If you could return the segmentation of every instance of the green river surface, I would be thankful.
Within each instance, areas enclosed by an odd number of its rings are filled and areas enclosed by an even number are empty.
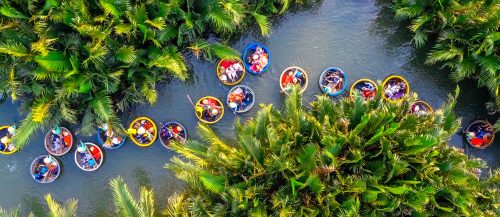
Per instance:
[[[272,33],[269,38],[261,38],[257,29],[243,35],[231,44],[242,52],[248,43],[259,41],[268,46],[272,56],[270,70],[261,77],[247,74],[242,83],[251,87],[256,93],[257,103],[274,104],[278,109],[283,106],[284,96],[280,92],[278,80],[282,70],[293,65],[301,66],[309,73],[310,81],[307,90],[304,94],[306,104],[321,93],[317,83],[320,73],[327,67],[338,66],[348,74],[349,86],[357,79],[366,77],[375,80],[382,80],[390,74],[399,74],[405,76],[410,83],[412,91],[435,108],[440,106],[447,100],[447,94],[455,90],[456,85],[448,77],[448,71],[425,65],[425,50],[416,50],[411,43],[411,34],[404,25],[396,23],[383,1],[361,0],[327,0],[290,13],[273,21]],[[114,207],[108,183],[111,177],[122,176],[135,195],[141,185],[154,188],[159,211],[164,208],[168,196],[181,190],[184,185],[170,172],[162,167],[176,154],[172,151],[165,149],[158,140],[150,148],[140,148],[128,140],[122,148],[115,150],[105,150],[105,160],[103,166],[95,172],[85,172],[79,169],[74,162],[74,150],[65,156],[58,158],[62,165],[62,174],[53,184],[37,184],[30,175],[29,167],[33,159],[46,153],[43,144],[43,135],[47,132],[38,132],[37,136],[20,152],[10,156],[0,156],[0,207],[11,209],[20,205],[24,212],[31,211],[38,213],[46,207],[43,196],[49,192],[57,201],[64,201],[70,198],[77,198],[79,202],[78,216],[114,216]],[[145,115],[150,117],[157,123],[173,120],[179,121],[186,126],[190,138],[197,139],[196,130],[197,121],[191,105],[186,96],[188,94],[195,100],[206,95],[212,95],[224,100],[229,87],[219,83],[215,74],[216,62],[203,62],[186,55],[193,72],[192,78],[185,82],[175,80],[169,81],[159,87],[160,96],[156,105],[151,107],[140,107],[126,115],[127,124],[134,117]],[[484,106],[490,97],[485,90],[478,89],[473,81],[460,82],[461,92],[456,108],[457,115],[462,117],[462,126],[477,118],[487,118],[493,121],[493,117],[488,116]],[[464,148],[469,155],[485,159],[491,168],[498,168],[499,162],[495,156],[500,150],[498,141],[490,147],[484,150],[473,149],[466,145],[461,136],[457,134],[451,140],[450,144]],[[19,104],[8,101],[0,105],[0,124],[4,126],[23,119]],[[218,134],[228,136],[233,136],[233,123],[237,117],[227,110],[221,122],[212,126]],[[255,115],[258,109],[256,105],[252,111],[238,117],[244,120]],[[86,138],[76,135],[77,139],[97,143],[97,137]],[[67,125],[73,132],[78,129]]]

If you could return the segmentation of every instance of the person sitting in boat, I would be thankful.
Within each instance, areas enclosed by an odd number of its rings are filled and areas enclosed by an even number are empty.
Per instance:
[[[184,131],[182,127],[178,125],[174,127],[170,126],[172,125],[163,124],[161,133],[162,137],[167,139],[168,140],[176,139],[174,140],[180,140],[181,137],[183,137],[183,131]]]
[[[45,177],[49,175],[49,172],[55,170],[57,166],[57,163],[50,157],[46,157],[40,162],[38,167],[35,169],[35,173],[34,175],[35,179],[39,181],[43,181],[45,178]]]
[[[153,133],[154,135],[154,130],[155,130],[151,122],[150,122],[146,120],[142,120],[140,121],[135,123],[133,128],[136,129],[135,136],[136,140],[139,142],[143,144],[145,144],[149,143],[152,139]]]
[[[228,101],[230,102],[230,106],[232,109],[237,111],[238,110],[245,105],[245,102],[248,102],[248,95],[250,95],[241,88],[239,87],[237,88],[229,94]]]
[[[388,98],[392,99],[402,97],[398,95],[401,95],[406,89],[406,84],[403,82],[399,82],[391,84],[390,85],[389,83],[385,89],[385,93]]]
[[[301,85],[303,83],[303,79],[304,73],[298,69],[294,71],[289,71],[285,78],[283,80],[283,84],[284,90],[289,90],[292,86],[297,84]]]
[[[203,119],[206,119],[210,121],[214,121],[217,117],[220,112],[218,111],[222,108],[219,106],[217,106],[213,99],[205,99],[198,105],[197,106],[197,111],[199,111],[198,108],[201,108],[201,115]]]
[[[12,140],[15,134],[15,126],[12,126],[7,129],[8,133],[3,137],[0,140],[0,152],[11,152],[16,150],[16,148],[12,142]]]
[[[372,83],[368,82],[364,82],[362,85],[361,83],[359,87],[358,85],[358,89],[361,90],[361,95],[362,93],[363,97],[369,99],[375,97],[376,94],[374,85]]]
[[[484,144],[489,144],[493,130],[491,127],[485,124],[480,124],[482,125],[477,125],[474,127],[472,127],[471,131],[466,133],[466,137],[472,145],[479,146],[486,145]]]
[[[109,128],[108,124],[102,124],[99,128],[104,131],[105,131],[105,135],[107,139],[105,140],[103,145],[107,147],[111,147],[116,146],[122,143],[123,139],[119,136],[114,133],[114,131]]]
[[[339,71],[335,69],[326,73],[326,75],[324,78],[327,83],[328,84],[324,85],[324,89],[325,93],[329,94],[330,93],[334,93],[340,91],[343,87],[344,80]]]
[[[426,110],[425,106],[422,106],[418,104],[417,104],[412,107],[411,113],[418,115],[423,115],[427,114],[427,108]]]
[[[89,149],[92,156],[96,161],[99,161],[101,158],[101,151],[97,148],[95,146],[91,146]]]
[[[263,69],[267,66],[269,61],[267,60],[269,59],[268,55],[261,46],[257,46],[255,51],[252,55],[251,53],[247,59],[247,62],[252,65],[251,66],[250,69],[255,72],[259,73],[263,71]]]

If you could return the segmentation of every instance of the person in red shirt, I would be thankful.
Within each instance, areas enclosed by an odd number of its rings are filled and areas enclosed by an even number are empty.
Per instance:
[[[94,159],[97,161],[101,159],[101,153],[98,148],[96,148],[93,146],[91,146],[90,149],[90,151]]]

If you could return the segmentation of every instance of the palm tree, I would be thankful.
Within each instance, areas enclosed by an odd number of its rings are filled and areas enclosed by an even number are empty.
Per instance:
[[[27,116],[21,123],[13,142],[21,149],[29,141],[36,130],[45,130],[55,124],[81,124],[80,132],[84,135],[95,134],[97,124],[106,123],[113,126],[119,134],[124,132],[119,116],[135,104],[142,103],[154,104],[159,96],[155,88],[157,82],[168,77],[184,80],[188,78],[188,69],[184,56],[188,50],[198,57],[211,61],[214,57],[233,59],[241,57],[239,52],[218,42],[207,42],[206,37],[214,33],[224,40],[230,37],[232,33],[243,31],[257,23],[263,35],[268,35],[270,26],[267,16],[279,12],[268,8],[282,5],[284,11],[289,5],[291,1],[212,0],[196,2],[192,0],[180,1],[135,1],[125,0],[121,1],[107,0],[91,1],[71,0],[59,2],[49,1],[42,3],[35,3],[26,0],[16,1],[7,0],[0,3],[0,77],[9,79],[0,80],[0,93],[2,100],[9,96],[13,101],[22,100]]]
[[[113,192],[113,196],[116,209],[116,215],[123,217],[155,217],[155,202],[154,195],[153,191],[148,189],[144,187],[141,187],[140,194],[137,199],[131,194],[127,186],[121,177],[116,178],[111,180],[110,185]]]
[[[493,204],[499,200],[495,182],[500,175],[496,172],[494,177],[479,179],[477,174],[486,164],[478,159],[469,159],[462,151],[448,146],[449,137],[458,129],[460,122],[453,113],[456,96],[451,96],[447,105],[433,113],[423,116],[408,114],[411,103],[416,100],[416,94],[399,102],[391,103],[383,101],[380,91],[374,101],[365,102],[360,97],[354,100],[344,99],[334,102],[325,96],[319,96],[317,100],[311,103],[310,110],[305,110],[297,90],[286,100],[283,112],[265,104],[255,117],[243,124],[237,120],[235,139],[221,138],[207,126],[200,124],[197,129],[204,142],[190,141],[183,145],[173,145],[173,149],[184,158],[174,157],[166,167],[175,173],[178,178],[187,182],[188,188],[183,194],[173,196],[165,213],[170,216],[364,216],[448,215],[493,216],[500,214]]]
[[[415,34],[413,40],[417,47],[422,47],[431,36],[437,36],[433,49],[428,53],[427,64],[441,63],[452,70],[451,78],[455,81],[471,78],[477,80],[479,86],[487,88],[494,99],[492,104],[496,106],[496,110],[500,112],[500,97],[498,93],[500,85],[500,53],[498,47],[500,43],[500,17],[497,13],[500,9],[500,1],[496,0],[487,1],[475,0],[470,1],[456,0],[436,1],[418,0],[414,1],[394,0],[394,4],[396,20],[411,20],[410,30]]]
[[[54,200],[53,199],[50,194],[49,194],[45,196],[45,197],[49,210],[49,211],[46,216],[55,217],[76,217],[77,205],[78,204],[77,200],[73,199],[68,200],[65,204],[60,204]],[[11,211],[10,212],[1,208],[0,209],[0,216],[5,217],[21,217],[21,213],[19,209],[20,208],[15,209]],[[27,216],[32,217],[36,216],[32,212]]]

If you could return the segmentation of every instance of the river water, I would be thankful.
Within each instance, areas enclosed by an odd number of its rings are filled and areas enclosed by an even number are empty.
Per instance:
[[[455,89],[456,85],[448,79],[448,72],[435,67],[430,67],[424,64],[425,52],[414,49],[410,43],[411,35],[402,24],[395,23],[389,11],[381,1],[363,0],[325,0],[306,9],[291,13],[274,21],[271,37],[261,38],[257,30],[243,35],[232,43],[234,47],[242,52],[247,44],[254,41],[260,41],[267,45],[272,55],[272,62],[268,72],[261,77],[253,76],[247,73],[242,83],[250,86],[255,91],[258,103],[273,104],[279,108],[283,105],[284,97],[280,92],[278,81],[281,71],[289,66],[296,65],[308,71],[311,81],[304,95],[306,101],[310,101],[321,93],[317,83],[320,73],[329,66],[339,66],[349,75],[349,86],[355,80],[366,77],[375,80],[381,80],[388,75],[396,73],[404,76],[409,80],[412,92],[418,93],[421,98],[436,108],[446,102],[447,94]],[[138,190],[138,186],[148,186],[154,188],[159,209],[165,206],[167,196],[181,189],[183,184],[162,167],[175,153],[162,147],[159,141],[149,148],[140,148],[127,141],[124,147],[116,150],[106,150],[104,165],[96,172],[84,172],[77,167],[73,160],[73,152],[57,159],[62,163],[63,173],[54,183],[45,185],[38,184],[30,177],[29,166],[32,160],[38,156],[46,153],[43,144],[43,132],[39,132],[32,142],[21,152],[11,156],[0,156],[0,207],[13,208],[20,205],[24,211],[33,211],[39,214],[46,206],[42,196],[50,192],[57,201],[64,201],[70,198],[79,198],[78,216],[113,216],[114,207],[108,184],[109,179],[121,175],[135,194]],[[157,105],[150,107],[139,107],[126,116],[128,122],[135,116],[147,115],[158,123],[173,119],[185,125],[191,138],[197,138],[196,131],[197,120],[186,96],[188,94],[195,100],[205,95],[212,95],[224,100],[229,87],[219,84],[215,74],[216,63],[200,61],[186,55],[193,70],[193,77],[185,83],[173,79],[159,88],[161,93]],[[488,94],[476,88],[476,84],[470,80],[460,84],[461,92],[456,109],[457,115],[461,116],[463,125],[476,118],[488,117],[483,105],[488,99]],[[457,133],[449,143],[464,148],[469,155],[485,159],[490,167],[497,168],[500,164],[495,155],[500,153],[499,142],[485,150],[472,149],[466,145]],[[0,124],[5,125],[22,119],[22,115],[18,104],[13,104],[8,101],[0,106]],[[233,126],[236,116],[226,110],[225,118],[213,127],[220,135],[233,136]],[[257,105],[252,111],[239,117],[244,120],[255,115],[258,109]],[[97,143],[97,139],[77,136],[78,139]],[[71,126],[65,126],[75,131]]]

